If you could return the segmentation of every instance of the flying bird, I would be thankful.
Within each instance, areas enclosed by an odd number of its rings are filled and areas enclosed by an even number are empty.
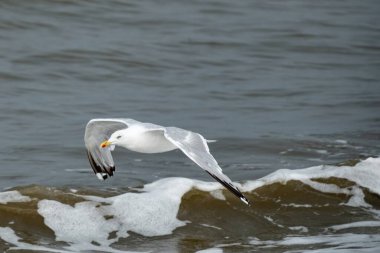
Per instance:
[[[84,139],[88,158],[91,166],[96,175],[100,180],[104,180],[109,176],[113,176],[115,171],[115,167],[111,153],[117,145],[132,151],[143,153],[158,153],[167,152],[172,150],[179,149],[194,162],[246,204],[249,205],[249,201],[232,182],[230,178],[225,175],[215,159],[210,153],[209,148],[207,144],[208,140],[198,133],[175,127],[164,127],[156,124],[140,122],[132,119],[113,118],[111,119],[93,119],[89,121],[86,127]]]

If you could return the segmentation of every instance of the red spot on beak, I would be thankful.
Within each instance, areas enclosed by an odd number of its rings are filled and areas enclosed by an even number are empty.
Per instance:
[[[107,146],[111,145],[111,142],[107,141],[105,141],[101,143],[100,146],[102,148],[109,147]]]

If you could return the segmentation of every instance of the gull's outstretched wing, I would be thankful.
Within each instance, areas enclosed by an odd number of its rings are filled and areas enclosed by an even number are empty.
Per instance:
[[[222,171],[214,157],[210,154],[206,139],[202,135],[186,130],[174,127],[166,127],[164,133],[165,137],[176,146],[181,150],[193,161],[212,176],[212,177],[219,182],[245,203],[249,205],[249,202],[245,196],[241,193],[237,187],[233,185],[231,180]]]
[[[85,144],[87,151],[87,155],[91,166],[94,172],[100,180],[105,180],[108,176],[112,176],[115,168],[111,153],[111,147],[105,148],[100,148],[100,144],[104,141],[109,139],[109,138],[115,131],[127,128],[132,125],[140,122],[130,119],[91,119],[87,124],[84,138]]]

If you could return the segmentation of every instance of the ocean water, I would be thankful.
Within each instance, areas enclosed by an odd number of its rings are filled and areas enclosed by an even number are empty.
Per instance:
[[[313,1],[289,0],[247,1],[137,1],[5,0],[0,2],[0,209],[0,251],[13,252],[339,252],[378,252],[380,248],[380,159],[380,71],[379,1]],[[245,193],[252,202],[251,208],[244,205],[178,151],[161,154],[147,155],[116,149],[113,156],[118,170],[115,176],[103,182],[97,180],[88,164],[83,139],[85,125],[91,118],[121,117],[190,129],[218,142],[210,144],[210,150],[225,172]]]

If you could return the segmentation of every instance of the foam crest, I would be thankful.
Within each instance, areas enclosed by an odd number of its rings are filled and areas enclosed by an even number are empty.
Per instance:
[[[88,200],[71,206],[52,200],[41,200],[38,204],[38,213],[43,216],[45,224],[54,231],[57,239],[77,245],[83,245],[83,249],[95,244],[103,246],[107,246],[116,241],[121,237],[128,237],[128,230],[146,236],[155,236],[171,234],[173,230],[187,223],[176,218],[178,211],[182,196],[196,184],[193,180],[182,178],[166,178],[144,186],[142,193],[128,193],[113,197],[108,198],[104,198],[92,196],[81,196]],[[116,233],[113,238],[109,235]]]
[[[52,229],[55,233],[57,240],[69,242],[77,244],[86,244],[90,245],[94,241],[101,245],[108,245],[114,240],[108,240],[109,233],[118,230],[118,224],[111,220],[107,221],[104,217],[106,214],[102,208],[98,208],[96,202],[89,202],[89,201],[77,203],[74,207],[52,200],[41,200],[38,204],[38,211],[40,215],[44,217],[45,224]]]
[[[225,197],[220,190],[224,188],[217,182],[212,183],[183,178],[165,178],[146,185],[138,192],[130,192],[117,196],[106,198],[94,196],[86,196],[70,193],[84,199],[84,201],[77,203],[73,206],[67,205],[54,200],[41,200],[38,204],[38,212],[44,219],[44,223],[55,232],[57,240],[68,242],[73,250],[89,249],[112,252],[110,245],[122,238],[128,237],[130,231],[145,236],[159,236],[171,234],[175,229],[186,225],[186,221],[178,220],[177,216],[183,195],[194,188],[207,192],[215,198],[224,201]],[[380,177],[380,158],[369,158],[353,167],[319,166],[297,170],[279,170],[267,176],[255,181],[249,181],[240,186],[244,192],[253,191],[259,187],[279,182],[285,183],[291,180],[298,180],[321,192],[350,195],[351,197],[345,205],[370,207],[365,201],[362,186],[379,195],[380,187],[377,182]],[[356,185],[342,188],[335,184],[316,182],[314,178],[330,178],[332,177],[343,178],[356,183]],[[307,227],[293,227],[290,229],[306,233]],[[287,204],[293,207],[311,208],[310,205]],[[263,217],[277,226],[281,226],[269,218]],[[297,239],[288,237],[288,241]]]
[[[380,185],[378,181],[380,177],[380,158],[368,158],[352,167],[346,166],[340,166],[342,167],[324,165],[312,167],[304,169],[291,170],[287,169],[280,169],[260,179],[253,181],[249,181],[242,185],[241,188],[244,192],[249,192],[263,186],[278,183],[286,184],[289,180],[297,180],[302,182],[319,191],[327,193],[344,194],[352,196],[347,205],[354,206],[362,206],[366,207],[370,206],[364,201],[364,193],[358,186],[365,188],[366,188],[373,193],[380,195]],[[311,180],[314,179],[322,179],[324,178],[337,178],[346,179],[355,183],[358,185],[353,187],[341,188],[334,184],[322,183]]]
[[[171,234],[173,230],[186,224],[184,221],[181,221],[176,218],[181,200],[182,196],[193,187],[194,183],[192,180],[183,178],[166,178],[144,186],[144,193],[128,193],[110,198],[111,205],[105,208],[109,213],[115,217],[120,226],[118,235],[123,237],[127,236],[127,231],[131,231],[146,236],[155,236]]]

